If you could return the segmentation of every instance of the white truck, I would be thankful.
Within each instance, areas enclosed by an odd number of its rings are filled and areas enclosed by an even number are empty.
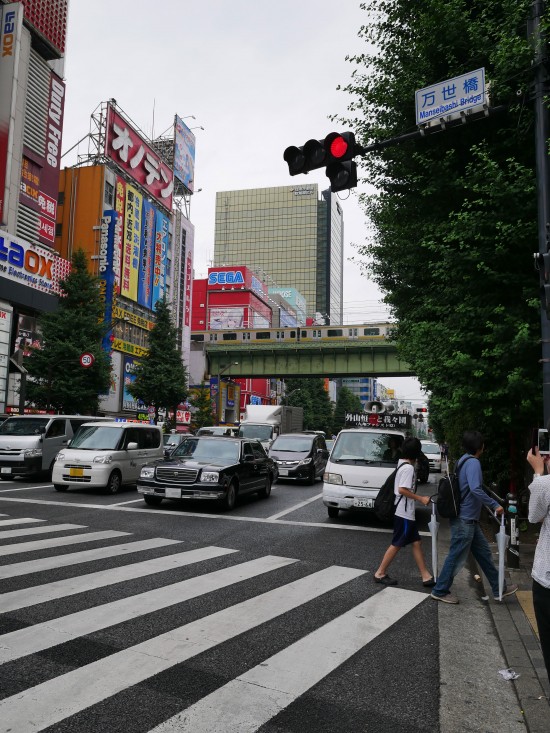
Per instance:
[[[244,418],[240,423],[239,436],[260,440],[266,451],[278,435],[303,431],[303,408],[294,406],[272,405],[247,405]]]

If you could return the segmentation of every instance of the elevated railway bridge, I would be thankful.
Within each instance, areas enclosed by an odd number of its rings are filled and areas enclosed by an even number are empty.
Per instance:
[[[336,326],[319,326],[199,331],[193,331],[191,335],[192,351],[204,350],[210,375],[224,370],[233,377],[276,377],[280,378],[307,377],[378,377],[415,376],[410,367],[399,358],[395,344],[391,340],[392,323],[378,323]]]

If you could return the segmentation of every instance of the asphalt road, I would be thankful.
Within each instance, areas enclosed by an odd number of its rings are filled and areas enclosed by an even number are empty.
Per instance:
[[[470,621],[447,615],[422,586],[410,552],[401,552],[392,574],[399,578],[399,586],[385,589],[373,582],[373,574],[391,538],[391,529],[366,513],[341,513],[338,519],[329,519],[321,500],[322,483],[308,486],[277,482],[269,499],[245,498],[230,514],[201,504],[165,502],[158,508],[147,507],[134,489],[112,496],[85,490],[57,493],[48,482],[0,481],[0,733],[44,730],[115,733],[187,731],[194,733],[369,731],[396,733],[476,730],[441,722],[442,683],[459,709],[460,684],[441,661],[441,634],[445,636],[445,654],[452,668]],[[483,642],[496,648],[490,623],[481,607],[476,623]],[[418,510],[421,529],[426,533],[429,510]],[[482,730],[520,731],[501,722]],[[423,548],[430,559],[430,541],[427,537]],[[423,494],[433,492],[432,484],[422,487]],[[468,679],[468,695],[477,694]],[[511,717],[500,701],[502,717]],[[500,664],[497,651],[491,665]]]

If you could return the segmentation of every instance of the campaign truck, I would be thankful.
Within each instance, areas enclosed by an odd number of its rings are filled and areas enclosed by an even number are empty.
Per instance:
[[[259,440],[267,450],[276,437],[283,434],[303,431],[303,408],[294,406],[274,405],[250,405],[246,406],[244,419],[240,422],[239,436]]]

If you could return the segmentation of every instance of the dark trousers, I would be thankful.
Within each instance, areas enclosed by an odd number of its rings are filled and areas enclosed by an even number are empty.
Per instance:
[[[550,588],[544,587],[533,579],[533,598],[534,608],[544,660],[548,676],[550,680]]]

